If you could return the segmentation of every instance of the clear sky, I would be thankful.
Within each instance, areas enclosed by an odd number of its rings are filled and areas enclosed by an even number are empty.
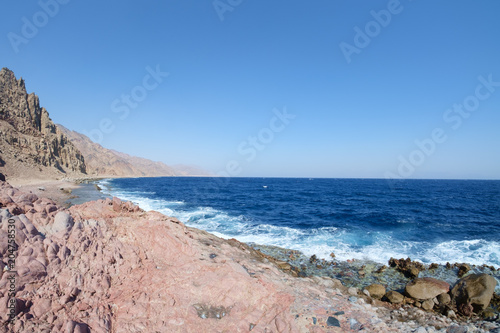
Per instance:
[[[472,1],[378,0],[362,1],[220,0],[110,1],[42,0],[38,1],[2,1],[0,5],[0,67],[7,67],[26,80],[28,91],[37,93],[54,121],[74,130],[88,134],[105,147],[171,164],[193,164],[213,171],[238,176],[414,178],[500,178],[500,2],[496,0]]]

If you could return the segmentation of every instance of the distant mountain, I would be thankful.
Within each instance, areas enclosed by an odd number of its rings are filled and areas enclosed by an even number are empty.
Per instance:
[[[0,71],[0,172],[10,178],[40,179],[49,178],[61,178],[66,176],[77,177],[86,176],[86,166],[82,154],[56,126],[50,118],[46,108],[40,107],[39,98],[33,93],[28,95],[23,78],[17,79],[11,70],[4,68]]]
[[[171,167],[175,170],[177,176],[211,176],[211,177],[215,176],[214,174],[195,166],[185,165],[175,165]]]
[[[151,177],[174,176],[206,176],[211,175],[205,171],[195,167],[189,166],[178,166],[172,167],[160,162],[152,161],[144,158],[132,156],[124,153],[102,147],[101,145],[93,142],[86,136],[82,134],[68,129],[58,123],[58,127],[82,153],[85,159],[88,174],[92,176],[107,177]]]
[[[155,162],[142,158],[131,156],[127,154],[104,148],[99,144],[93,142],[86,136],[80,133],[70,130],[59,124],[58,128],[62,131],[81,152],[85,159],[87,167],[87,173],[92,176],[109,177],[124,177],[165,176],[174,176],[176,172],[172,168],[160,162]]]

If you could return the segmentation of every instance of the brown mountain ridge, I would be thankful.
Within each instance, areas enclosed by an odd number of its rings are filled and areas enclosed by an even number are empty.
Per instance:
[[[68,129],[61,125],[56,125],[50,118],[46,109],[40,106],[39,97],[33,93],[28,95],[23,78],[17,79],[11,70],[4,68],[0,71],[0,172],[11,179],[49,179],[95,177],[150,177],[173,176],[209,176],[207,172],[198,168],[190,166],[169,166],[161,162],[157,162],[104,148],[100,145],[91,141],[87,136]]]

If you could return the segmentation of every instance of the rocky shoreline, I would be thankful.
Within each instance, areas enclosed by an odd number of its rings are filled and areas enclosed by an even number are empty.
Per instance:
[[[146,212],[131,203],[109,198],[66,208],[49,199],[18,190],[5,182],[0,182],[0,229],[2,272],[0,283],[0,332],[251,332],[479,332],[499,332],[500,326],[498,319],[483,320],[472,301],[472,312],[467,316],[465,306],[456,310],[456,319],[445,316],[437,309],[426,311],[423,298],[413,302],[406,296],[400,304],[380,300],[380,286],[354,286],[351,281],[376,275],[375,269],[359,262],[330,264],[314,258],[301,258],[299,253],[288,253],[286,249],[276,250],[272,257],[265,249],[231,240],[224,240],[200,230],[189,228],[177,220],[155,212]],[[452,284],[445,282],[431,298],[435,306],[434,297],[441,304]],[[15,250],[9,248],[9,230],[14,230]],[[403,275],[394,266],[384,269],[386,277],[393,271]],[[406,289],[410,283],[421,284],[417,279],[407,278]],[[10,266],[9,250],[15,259],[15,267]],[[382,297],[400,297],[386,291]],[[15,297],[10,296],[9,287],[14,285]],[[320,272],[336,272],[334,277]],[[305,268],[295,263],[304,261]]]
[[[390,259],[387,266],[376,262],[353,260],[349,262],[337,261],[332,253],[332,260],[319,259],[314,256],[306,257],[299,251],[255,244],[250,244],[254,249],[274,258],[280,262],[288,264],[287,268],[292,275],[300,277],[314,276],[327,277],[340,280],[344,286],[368,291],[367,295],[393,304],[406,304],[429,310],[434,310],[449,317],[464,321],[471,320],[477,321],[481,320],[496,321],[500,320],[500,283],[500,269],[490,266],[476,266],[464,263],[460,263],[441,265],[436,264],[424,265],[409,258],[405,259]],[[455,304],[451,306],[452,295],[445,296],[442,302],[438,301],[438,295],[426,298],[413,297],[408,291],[408,285],[415,281],[436,281],[448,286],[445,293],[451,293],[451,286],[461,285],[462,281],[473,276],[487,278],[487,282],[482,280],[478,284],[487,285],[489,289],[487,293],[485,304],[478,306],[476,311],[469,311],[463,307],[467,304]],[[455,298],[462,298],[464,303],[471,301],[456,293]],[[424,301],[433,299],[433,304]],[[462,307],[463,311],[456,311],[458,307]],[[376,289],[375,297],[373,293]]]

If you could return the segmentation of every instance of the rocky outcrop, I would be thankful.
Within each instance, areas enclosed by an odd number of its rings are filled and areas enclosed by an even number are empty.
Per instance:
[[[295,278],[279,269],[277,264],[236,240],[224,240],[202,231],[189,228],[177,220],[155,212],[146,212],[128,202],[123,202],[116,198],[91,202],[65,210],[50,200],[12,188],[8,183],[0,182],[0,203],[4,208],[0,209],[0,261],[3,269],[0,274],[0,332],[267,332],[343,332],[358,331],[362,328],[371,332],[400,332],[399,328],[391,327],[390,318],[381,319],[378,309],[353,296],[344,293],[344,287],[337,281],[327,278]],[[10,271],[7,230],[14,230],[8,225],[15,225],[15,273]],[[8,324],[11,300],[7,291],[12,285],[16,292],[12,310],[14,321]]]
[[[152,177],[175,176],[209,176],[207,172],[193,167],[181,166],[172,167],[160,162],[153,161],[143,158],[131,156],[127,154],[104,148],[99,144],[93,142],[86,136],[82,134],[68,129],[61,125],[56,125],[71,141],[81,152],[85,158],[88,174],[97,177]]]
[[[79,151],[51,120],[46,109],[40,106],[39,98],[34,93],[28,94],[23,79],[16,79],[14,73],[7,68],[3,68],[0,72],[0,170],[7,178],[12,177],[16,178],[21,177],[45,178],[49,176],[57,177],[64,175],[73,175],[80,176],[86,172],[84,159]]]
[[[123,202],[116,198],[91,202],[65,209],[57,205],[54,201],[15,189],[5,182],[0,183],[0,332],[276,332],[433,332],[444,327],[455,327],[457,332],[475,331],[474,323],[462,324],[435,313],[404,305],[409,299],[396,292],[388,292],[385,297],[394,303],[385,308],[382,301],[372,300],[356,288],[347,288],[338,280],[327,277],[295,277],[288,265],[236,240],[224,240],[200,230],[189,228],[177,220],[155,212],[146,212],[129,202]],[[427,300],[419,306],[428,310],[435,304]],[[15,245],[9,249],[9,239],[15,239]],[[10,289],[15,290],[15,298],[9,296]],[[492,322],[491,329],[499,328]],[[14,319],[8,323],[11,312]],[[13,264],[8,257],[16,259]]]
[[[396,269],[402,273],[407,277],[412,278],[417,278],[419,274],[423,269],[424,268],[423,264],[419,262],[413,261],[409,258],[405,259],[401,258],[401,259],[390,258],[389,262],[389,266],[391,267],[395,267]]]

